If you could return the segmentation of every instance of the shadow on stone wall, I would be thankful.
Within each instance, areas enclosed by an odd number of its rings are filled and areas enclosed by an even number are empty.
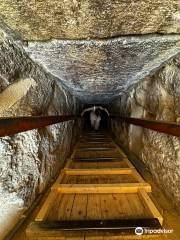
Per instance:
[[[24,210],[28,208],[34,200],[57,176],[72,148],[80,131],[80,122],[76,120],[57,124],[41,129],[37,129],[13,135],[14,136],[0,138],[0,230],[0,234],[2,238],[20,218]],[[39,66],[33,63],[28,57],[21,46],[21,43],[13,39],[12,36],[5,33],[1,34],[0,49],[0,117],[15,116],[48,115],[69,114],[74,114],[80,112],[81,105],[79,101],[66,90],[56,79],[46,72]]]
[[[117,120],[111,120],[111,127],[113,132],[119,141],[121,145],[127,148],[143,161],[149,169],[155,179],[169,198],[170,198],[178,209],[180,209],[180,138],[160,133],[139,127],[118,122]],[[180,117],[180,59],[177,57],[176,59],[172,60],[167,64],[152,77],[148,77],[143,81],[137,85],[127,93],[113,103],[113,108],[114,113],[125,116],[150,119],[175,122],[179,123]]]

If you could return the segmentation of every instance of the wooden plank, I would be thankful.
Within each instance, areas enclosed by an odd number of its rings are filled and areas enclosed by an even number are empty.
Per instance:
[[[80,138],[81,141],[85,140],[83,141],[95,141],[93,140],[97,141],[95,140],[100,141],[112,141],[112,138],[108,137],[103,137],[99,136],[101,137],[95,136],[91,137],[93,136],[89,137],[84,137]]]
[[[51,191],[55,191],[58,192],[59,187],[60,183],[56,182],[52,185],[51,190]]]
[[[120,174],[116,175],[108,174],[109,175],[103,174],[104,175],[100,174],[102,175],[66,175],[66,176],[61,183],[62,184],[106,184],[131,183],[138,183],[138,182],[132,175],[128,174]]]
[[[86,131],[85,134],[88,135],[109,135],[104,131],[100,130],[97,132],[94,131],[93,133],[93,129],[92,131]]]
[[[127,194],[113,194],[113,197],[116,202],[117,202],[116,207],[116,209],[120,216],[124,219],[132,218],[133,215],[132,210],[130,206],[127,198]]]
[[[81,140],[77,143],[81,145],[82,143],[82,145],[85,144],[95,144],[93,143],[102,144],[112,144],[113,143],[112,140],[107,140],[109,141],[105,140],[107,141],[92,140],[89,140],[91,139],[87,140],[83,139],[84,140]]]
[[[64,184],[68,184],[69,182],[69,178],[72,176],[65,174],[61,182],[58,183]]]
[[[138,193],[133,193],[129,194],[126,194],[126,197],[130,207],[132,211],[133,217],[138,218],[148,218],[152,217],[147,211],[144,207],[144,205],[141,201],[141,200],[138,195]]]
[[[125,239],[124,234],[121,236],[121,235],[117,233],[117,234],[114,235],[110,234],[112,235],[108,234],[108,235],[103,237],[103,240],[127,240],[127,235]],[[133,240],[135,240],[134,238]]]
[[[90,151],[76,151],[75,156],[74,154],[74,159],[97,159],[97,158],[101,159],[105,158],[109,158],[110,161],[110,157],[112,159],[116,158],[117,159],[123,159],[123,156],[121,155],[116,151],[109,150],[107,151],[94,151],[88,150]]]
[[[124,152],[114,140],[112,140],[112,141],[114,145],[117,149],[117,150],[123,157],[127,158],[126,154]]]
[[[91,135],[93,134],[89,135],[91,134],[88,135],[84,134],[80,137],[82,138],[86,138],[84,139],[88,138],[86,139],[93,138],[98,138],[103,139],[107,139],[111,138],[109,135],[101,134],[100,135],[98,134]]]
[[[88,143],[84,142],[85,143],[79,143],[78,141],[77,148],[78,149],[82,148],[80,147],[84,148],[88,148],[97,147],[95,148],[102,147],[100,148],[104,147],[103,148],[107,147],[110,148],[108,147],[114,148],[116,147],[112,144],[114,143],[94,143],[96,144],[92,143]]]
[[[83,240],[104,240],[104,237],[102,236],[85,236],[85,239]],[[110,239],[111,238],[107,239],[110,240]]]
[[[144,190],[145,189],[139,189],[138,194],[139,192],[139,196],[143,202],[145,207],[146,207],[146,209],[150,211],[153,217],[158,219],[161,225],[163,224],[163,218],[162,216],[149,196],[148,195]]]
[[[61,204],[63,195],[61,194],[60,193],[53,203],[50,209],[49,210],[46,220],[49,221],[53,221],[58,220],[58,214],[59,208]]]
[[[114,201],[113,195],[111,194],[101,194],[100,198],[101,204],[102,219],[119,219],[120,217],[117,210],[116,209],[115,205],[113,205]]]
[[[100,161],[103,162],[115,162],[122,161],[122,159],[118,157],[98,157],[86,158],[88,157],[80,158],[79,157],[72,160],[75,162],[97,162],[95,161],[100,162]]]
[[[67,169],[70,168],[70,166],[72,163],[72,159],[68,159],[68,160],[64,168],[65,171]]]
[[[138,192],[139,188],[143,188],[146,192],[151,192],[151,186],[147,183],[120,183],[118,184],[100,184],[102,185],[96,184],[62,184],[56,185],[56,188],[59,192],[64,193],[134,193]]]
[[[76,236],[74,237],[66,237],[65,240],[84,240],[84,236]]]
[[[95,137],[83,137],[79,139],[80,142],[84,141],[89,142],[87,141],[92,141],[105,142],[105,141],[110,142],[112,141],[112,138],[97,137],[93,136]]]
[[[61,183],[63,179],[65,176],[65,171],[63,170],[61,170],[61,172],[59,176],[56,180],[55,183]]]
[[[87,219],[92,220],[102,219],[101,209],[101,205],[100,198],[99,194],[88,194],[88,198],[87,211]]]
[[[128,166],[126,162],[124,161],[119,161],[119,162],[117,161],[115,162],[98,162],[97,165],[98,169],[105,168],[109,169],[109,168],[113,169],[112,168],[116,169],[117,168],[128,168]]]
[[[31,238],[25,238],[21,240],[27,240],[25,239],[30,240],[66,240],[66,237],[61,236],[55,237],[48,236],[46,237],[37,237],[33,238],[35,237]],[[19,238],[18,240],[20,240]]]
[[[94,168],[92,169],[97,168],[97,162],[72,162],[72,164],[70,166],[71,169],[81,169]]]
[[[87,194],[76,194],[75,197],[72,209],[71,214],[70,216],[71,220],[81,220],[86,219],[87,213]]]
[[[56,220],[70,220],[70,218],[71,214],[74,201],[75,197],[75,194],[67,194],[69,195],[64,194],[62,198],[62,200],[58,210],[58,219]]]
[[[123,174],[132,174],[133,170],[129,168],[119,168],[113,169],[115,168],[107,169],[102,169],[104,168],[99,169],[93,168],[95,169],[66,169],[65,172],[66,174],[71,175],[105,175],[106,173],[106,175],[110,174],[108,175]]]
[[[133,175],[137,180],[139,182],[145,182],[145,181],[137,171],[136,169],[131,170],[133,171]]]
[[[76,153],[79,152],[94,151],[99,151],[97,152],[102,151],[106,151],[104,152],[108,151],[112,151],[114,148],[114,150],[117,148],[111,147],[82,147],[82,146],[79,148],[77,148]]]
[[[124,158],[124,160],[127,164],[129,167],[130,168],[135,169],[134,165],[126,158]]]
[[[46,200],[40,210],[35,219],[35,221],[43,221],[47,216],[49,212],[50,208],[51,208],[53,203],[58,196],[58,192],[56,191],[51,191],[48,196]]]

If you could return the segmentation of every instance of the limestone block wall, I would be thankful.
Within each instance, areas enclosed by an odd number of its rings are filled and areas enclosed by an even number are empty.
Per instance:
[[[113,37],[122,35],[137,34],[160,33],[173,33],[180,32],[179,23],[180,18],[179,11],[179,4],[178,0],[143,0],[139,1],[107,0],[102,1],[96,0],[60,0],[52,0],[54,1],[46,0],[41,1],[31,0],[23,0],[19,1],[9,0],[1,0],[0,7],[0,14],[5,21],[12,29],[17,31],[25,40],[38,40],[63,39],[102,38]]]
[[[24,211],[30,206],[39,193],[41,193],[52,180],[57,176],[73,146],[80,131],[80,120],[75,121],[70,121],[53,125],[42,129],[37,129],[21,133],[6,137],[0,138],[0,231],[0,236],[3,238],[7,232],[11,229],[19,219]],[[13,36],[6,31],[8,29],[0,29],[0,117],[17,116],[46,115],[69,114],[78,114],[81,108],[81,103],[64,88],[58,81],[39,66],[33,63],[24,52],[20,42],[15,40]]]
[[[150,130],[113,120],[111,123],[111,127],[114,134],[117,138],[120,144],[127,148],[146,164],[156,181],[162,188],[179,210],[180,208],[180,138]],[[113,112],[120,115],[125,116],[157,120],[170,121],[180,123],[180,58],[178,58],[172,60],[168,63],[153,76],[148,77],[138,84],[126,94],[114,101],[112,109]]]

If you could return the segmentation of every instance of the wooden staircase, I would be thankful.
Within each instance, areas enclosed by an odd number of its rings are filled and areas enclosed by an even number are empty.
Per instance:
[[[70,159],[68,159],[65,167],[52,187],[50,192],[34,221],[28,227],[26,231],[28,239],[37,240],[41,239],[45,240],[50,239],[54,239],[58,240],[65,239],[107,239],[140,239],[142,238],[165,239],[156,235],[144,234],[140,236],[135,234],[135,228],[139,227],[155,229],[159,229],[163,223],[163,218],[149,196],[151,191],[151,187],[141,176],[134,167],[120,148],[115,143],[110,136],[103,132],[86,132],[79,140],[75,147]]]

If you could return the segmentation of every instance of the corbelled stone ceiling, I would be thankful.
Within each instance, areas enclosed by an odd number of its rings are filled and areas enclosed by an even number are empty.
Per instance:
[[[9,0],[1,0],[0,8],[1,16],[5,22],[24,42],[23,47],[32,59],[57,78],[70,89],[72,93],[86,103],[109,102],[115,97],[125,92],[135,84],[143,79],[148,75],[152,75],[156,71],[170,59],[175,56],[180,52],[180,19],[179,4],[177,0],[146,0],[142,1],[132,0],[127,1],[119,0],[112,1],[86,0],[82,1],[78,0],[49,1],[49,0],[40,1],[30,0],[17,1]]]
[[[99,40],[75,41],[71,40],[65,41],[61,40],[57,40],[46,42],[31,42],[25,48],[35,62],[36,61],[43,66],[67,86],[72,92],[83,100],[83,102],[100,102],[109,101],[121,93],[126,91],[137,82],[143,79],[148,75],[153,73],[163,64],[169,59],[177,54],[180,50],[180,40],[179,36],[151,36],[147,35],[143,37],[126,37],[116,38],[109,40]]]

